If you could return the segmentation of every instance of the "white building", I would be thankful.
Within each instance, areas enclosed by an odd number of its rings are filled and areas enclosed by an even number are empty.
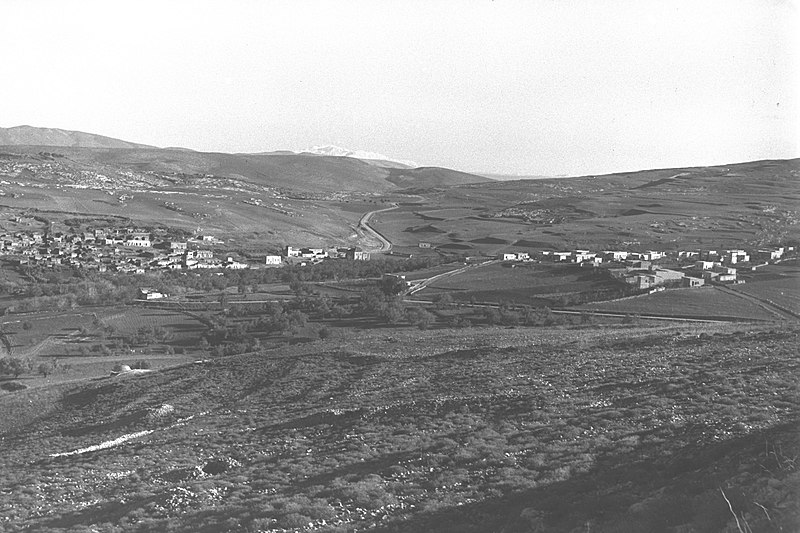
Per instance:
[[[148,248],[152,247],[152,242],[148,236],[143,236],[135,235],[125,241],[125,246],[132,247]]]

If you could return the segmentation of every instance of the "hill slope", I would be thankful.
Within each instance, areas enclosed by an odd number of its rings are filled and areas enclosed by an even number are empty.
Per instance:
[[[26,145],[72,147],[97,148],[153,148],[147,145],[134,143],[100,135],[82,132],[52,128],[41,128],[24,125],[10,128],[0,128],[0,145]]]
[[[326,154],[281,152],[246,154],[199,152],[183,149],[163,149],[82,132],[25,126],[10,128],[0,128],[0,146],[6,146],[5,152],[36,158],[44,147],[59,147],[58,154],[64,156],[57,161],[66,173],[97,172],[105,174],[137,172],[210,175],[244,180],[258,185],[312,192],[383,192],[401,188],[431,188],[490,181],[485,177],[444,169],[407,169],[399,162],[357,158],[359,152],[354,152],[351,158],[338,153]]]
[[[433,246],[470,242],[471,253],[497,254],[504,250],[525,249],[659,249],[738,248],[746,245],[759,247],[796,241],[800,218],[800,159],[757,161],[716,166],[664,169],[596,176],[491,182],[451,187],[415,205],[404,206],[381,217],[379,230],[397,245],[415,246],[420,238],[414,232],[434,222],[436,234],[428,237]],[[509,245],[480,245],[476,243],[503,241]]]
[[[308,345],[282,346],[259,353],[200,362],[141,376],[119,376],[53,390],[37,389],[0,395],[2,452],[0,456],[0,528],[9,531],[63,531],[82,524],[103,531],[272,531],[278,529],[317,531],[583,531],[588,522],[598,531],[735,531],[735,523],[719,488],[730,498],[738,520],[747,520],[755,531],[795,531],[798,524],[797,420],[800,404],[795,384],[797,329],[761,330],[716,326],[701,330],[695,327],[409,331],[397,328]]]
[[[421,167],[412,169],[391,168],[389,175],[386,179],[393,184],[401,188],[432,188],[491,182],[490,178],[439,167]]]

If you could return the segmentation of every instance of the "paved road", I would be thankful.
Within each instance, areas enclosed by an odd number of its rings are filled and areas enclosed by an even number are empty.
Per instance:
[[[371,211],[363,215],[358,223],[358,227],[368,233],[380,242],[380,248],[378,249],[366,250],[372,252],[386,253],[390,251],[392,247],[392,243],[376,230],[369,225],[369,220],[374,214],[393,210],[398,208],[397,204],[392,206],[392,207]]]

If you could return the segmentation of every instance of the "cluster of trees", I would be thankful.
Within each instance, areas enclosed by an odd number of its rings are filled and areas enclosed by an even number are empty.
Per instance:
[[[18,300],[6,311],[11,312],[29,312],[50,309],[67,309],[79,306],[104,305],[129,301],[136,298],[139,288],[144,286],[169,294],[181,294],[188,290],[207,291],[219,291],[236,286],[240,292],[246,292],[259,284],[280,282],[292,284],[336,280],[380,277],[387,272],[398,272],[418,270],[440,264],[443,260],[437,256],[404,259],[378,258],[370,261],[330,260],[304,267],[293,266],[277,269],[224,270],[220,272],[200,271],[188,274],[181,272],[164,272],[134,275],[128,274],[87,272],[82,270],[33,268],[26,271],[29,282],[5,282],[0,285],[0,293],[14,296]]]
[[[228,310],[216,315],[206,317],[208,331],[203,337],[203,347],[223,345],[225,343],[252,343],[257,341],[256,335],[285,334],[296,334],[308,324],[309,316],[298,308],[298,302],[287,303],[277,302],[272,302],[267,304],[260,305],[257,310],[249,310],[250,319],[242,318],[245,312],[240,309],[233,311]],[[308,297],[305,301],[313,300]]]
[[[45,279],[29,283],[5,283],[0,286],[0,293],[8,294],[15,297],[15,301],[6,311],[11,312],[29,312],[54,309],[58,310],[69,309],[79,306],[105,305],[129,301],[136,297],[139,285],[130,279],[125,280],[121,277],[110,279],[86,280],[81,281],[65,280],[53,276]]]
[[[57,359],[52,359],[48,362],[40,362],[37,364],[33,359],[27,358],[22,359],[8,356],[0,359],[0,376],[10,376],[15,379],[24,374],[29,374],[36,373],[45,377],[54,373],[70,371],[71,365],[59,362]]]
[[[123,341],[130,345],[146,345],[167,342],[173,338],[173,334],[167,329],[158,325],[152,325],[139,327],[135,334],[126,336]]]

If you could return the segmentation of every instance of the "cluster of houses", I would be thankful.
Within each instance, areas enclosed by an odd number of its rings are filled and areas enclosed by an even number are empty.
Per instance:
[[[229,269],[244,269],[256,266],[236,260],[233,256],[217,257],[209,247],[223,242],[208,234],[181,241],[154,238],[152,233],[135,229],[95,229],[91,231],[65,233],[51,232],[23,232],[0,235],[0,256],[6,256],[11,263],[26,266],[54,267],[63,266],[103,272],[110,271],[139,274],[163,270]],[[737,268],[755,268],[759,265],[780,260],[796,251],[793,246],[753,250],[715,250],[666,252],[654,250],[639,252],[612,250],[596,252],[588,250],[520,252],[505,252],[496,259],[508,262],[534,261],[577,264],[583,267],[606,267],[611,275],[641,290],[661,288],[667,286],[698,287],[710,283],[732,284],[741,282],[737,275]],[[283,255],[267,255],[261,267],[278,267],[285,264],[303,266],[335,258],[363,261],[370,259],[370,254],[358,248],[299,248],[287,246]]]
[[[63,233],[57,232],[19,232],[0,235],[0,256],[6,256],[11,263],[25,267],[40,267],[51,268],[65,266],[102,272],[110,271],[138,274],[162,270],[232,269],[245,269],[255,266],[235,259],[231,256],[217,257],[211,247],[224,242],[211,235],[202,235],[182,241],[155,238],[151,232],[134,229],[96,229],[91,231]],[[284,255],[266,255],[264,263],[260,266],[277,267],[285,264],[308,265],[332,258],[344,258],[354,260],[369,260],[370,254],[358,248],[294,248],[288,245]]]
[[[497,259],[504,261],[547,261],[559,263],[563,262],[577,264],[583,267],[597,267],[604,265],[611,275],[641,290],[659,288],[670,286],[699,287],[709,283],[733,284],[744,282],[737,277],[737,269],[731,265],[743,266],[751,268],[784,258],[786,254],[795,252],[795,247],[780,247],[747,251],[741,249],[667,252],[652,250],[641,252],[607,250],[599,252],[587,250],[523,252],[509,252],[501,254]],[[664,268],[655,262],[663,259],[668,259],[675,264],[675,268]]]
[[[295,248],[291,246],[287,246],[285,250],[285,256],[287,263],[300,265],[313,264],[318,263],[326,259],[341,258],[360,261],[365,261],[370,259],[370,253],[365,251],[358,247],[340,248]],[[275,260],[281,256],[267,256],[268,265],[271,257]]]
[[[216,258],[213,251],[200,247],[223,242],[214,237],[206,235],[184,241],[165,241],[154,239],[151,233],[134,229],[117,230],[96,229],[92,231],[71,233],[49,233],[38,232],[6,234],[0,235],[0,255],[9,257],[20,266],[56,267],[65,266],[102,272],[111,271],[130,273],[144,273],[148,271],[189,269],[216,268],[236,269],[249,268],[248,264],[236,260],[232,257]]]

